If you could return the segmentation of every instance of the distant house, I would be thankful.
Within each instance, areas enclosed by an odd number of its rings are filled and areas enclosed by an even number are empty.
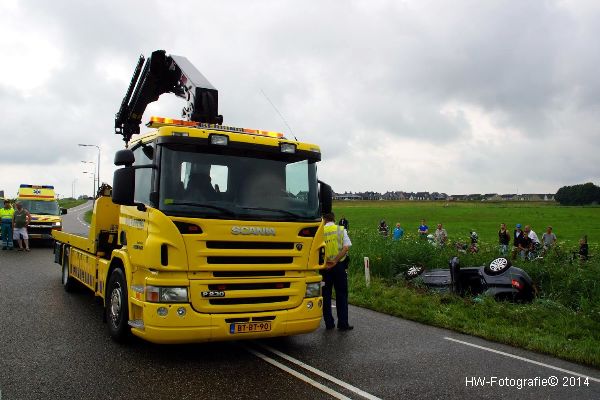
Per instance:
[[[448,195],[445,193],[434,192],[430,194],[430,199],[436,201],[445,201],[448,199]]]
[[[429,192],[417,192],[414,197],[415,200],[431,200],[431,196],[430,196]]]
[[[345,193],[343,194],[336,194],[333,196],[334,200],[341,200],[345,201],[350,200],[362,200],[362,198],[360,195],[349,193]]]
[[[480,194],[470,194],[467,196],[467,200],[470,201],[481,201],[483,198],[484,197]]]
[[[450,201],[463,201],[467,199],[467,195],[452,195],[448,197],[449,202]]]
[[[496,193],[489,193],[483,195],[483,200],[488,201],[499,201],[503,198]]]
[[[543,196],[543,200],[546,201],[553,201],[555,200],[554,196],[556,195],[553,194],[544,194]]]
[[[502,194],[500,197],[503,199],[501,200],[510,201],[516,200],[518,199],[516,194]]]

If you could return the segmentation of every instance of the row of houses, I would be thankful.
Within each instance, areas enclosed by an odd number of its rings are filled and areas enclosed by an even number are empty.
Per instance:
[[[471,194],[449,195],[445,193],[433,192],[419,192],[389,191],[383,194],[378,192],[367,191],[354,193],[350,192],[338,193],[334,193],[334,199],[347,201],[356,200],[400,200],[423,201],[554,201],[554,194],[499,194],[495,193],[481,194]]]

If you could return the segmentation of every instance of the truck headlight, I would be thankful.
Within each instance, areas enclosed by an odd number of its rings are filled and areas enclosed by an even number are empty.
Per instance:
[[[53,222],[52,226],[55,227],[59,227],[61,226],[61,222]]]
[[[320,281],[315,283],[308,283],[306,287],[305,298],[319,297],[321,294],[321,285]]]
[[[146,286],[145,290],[146,296],[146,301],[150,302],[161,303],[179,303],[188,302],[188,292],[187,287],[166,287]]]

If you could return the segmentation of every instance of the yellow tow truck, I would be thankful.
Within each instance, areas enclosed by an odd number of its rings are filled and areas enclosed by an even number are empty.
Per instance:
[[[55,231],[55,262],[62,266],[62,282],[67,292],[76,284],[83,284],[103,300],[108,331],[113,339],[123,341],[130,333],[154,343],[178,343],[245,339],[292,335],[310,332],[318,328],[322,314],[321,280],[320,271],[325,266],[325,255],[322,214],[331,210],[332,189],[317,179],[317,163],[321,158],[319,146],[287,139],[280,133],[225,126],[217,112],[217,91],[186,58],[156,51],[146,60],[141,56],[115,122],[116,133],[123,135],[127,147],[115,154],[116,169],[112,187],[102,187],[96,199],[88,238]],[[142,114],[148,104],[167,91],[188,100],[183,120],[153,117],[148,124],[150,131],[131,140],[139,131]]]
[[[24,208],[28,210],[31,215],[31,220],[28,229],[29,240],[33,239],[52,240],[52,231],[58,231],[62,230],[62,215],[67,214],[67,209],[60,207],[56,198],[54,186],[50,185],[41,185],[21,184],[18,191],[18,195],[16,200],[22,204]]]

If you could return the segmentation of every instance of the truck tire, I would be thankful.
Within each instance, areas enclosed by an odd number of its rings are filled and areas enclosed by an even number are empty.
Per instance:
[[[76,283],[75,279],[69,275],[70,246],[65,246],[64,251],[62,266],[61,280],[63,287],[66,292],[71,292],[75,289]]]
[[[484,271],[487,274],[491,276],[499,275],[503,273],[510,268],[512,264],[510,260],[504,257],[500,257],[493,260],[489,265],[485,266]]]
[[[105,311],[105,316],[111,338],[117,342],[126,342],[130,334],[130,328],[128,324],[129,315],[128,314],[128,296],[126,280],[122,269],[117,268],[112,271],[109,279],[106,292]]]

